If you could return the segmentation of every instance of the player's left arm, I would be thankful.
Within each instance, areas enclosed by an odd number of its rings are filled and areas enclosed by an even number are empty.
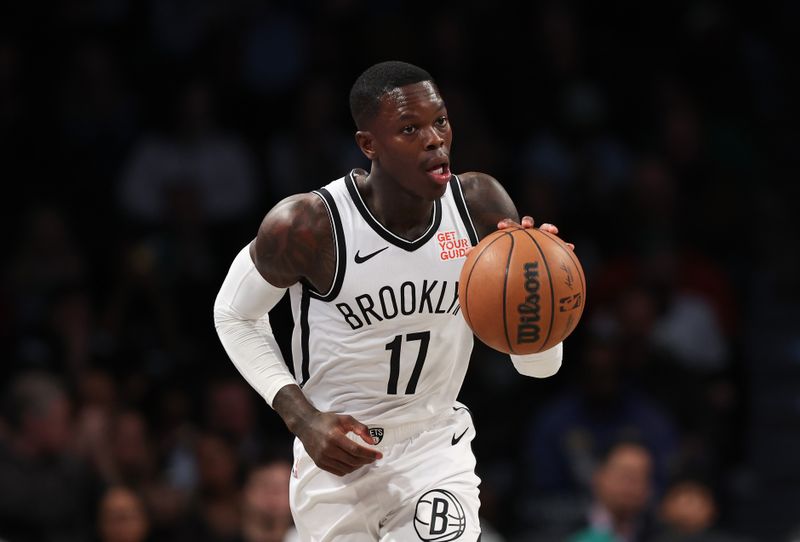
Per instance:
[[[471,172],[459,175],[459,177],[469,213],[480,239],[499,229],[521,226],[525,228],[533,228],[535,224],[533,217],[525,215],[521,219],[515,205],[505,189],[496,179],[484,173]],[[554,375],[560,368],[563,356],[563,342],[543,352],[526,355],[509,355],[517,371],[527,376],[542,378]],[[559,230],[554,224],[544,223],[539,228],[557,236]],[[574,245],[568,243],[569,247],[574,249]]]

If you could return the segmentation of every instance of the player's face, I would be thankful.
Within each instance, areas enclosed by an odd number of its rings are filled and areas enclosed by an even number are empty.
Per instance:
[[[434,199],[442,196],[451,177],[449,156],[452,139],[452,132],[444,102],[437,89],[431,82],[421,82],[395,89],[384,96],[379,113],[372,123],[369,130],[373,137],[373,148],[374,156],[370,158],[376,162],[382,173],[393,179],[406,190],[425,199]]]

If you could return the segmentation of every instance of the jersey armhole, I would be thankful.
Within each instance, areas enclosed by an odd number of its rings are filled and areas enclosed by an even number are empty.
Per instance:
[[[326,208],[331,225],[331,230],[333,234],[335,257],[336,261],[333,281],[328,291],[324,293],[319,292],[305,279],[301,280],[303,286],[311,297],[317,299],[328,302],[336,298],[342,286],[346,267],[346,245],[340,216],[335,202],[329,191],[325,188],[321,188],[312,192],[322,200]]]

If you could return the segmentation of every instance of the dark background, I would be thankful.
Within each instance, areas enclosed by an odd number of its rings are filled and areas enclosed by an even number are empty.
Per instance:
[[[762,540],[783,540],[800,520],[800,340],[797,333],[798,269],[796,78],[793,50],[800,8],[793,1],[731,4],[712,0],[635,2],[537,2],[514,5],[492,2],[313,2],[84,0],[52,2],[10,2],[0,5],[0,210],[3,281],[0,285],[0,369],[4,385],[28,369],[44,369],[64,379],[74,402],[76,434],[81,434],[81,415],[104,392],[108,408],[135,410],[146,424],[156,473],[172,472],[175,448],[163,443],[176,427],[220,427],[263,452],[283,453],[290,438],[277,416],[249,390],[234,392],[228,420],[214,421],[214,389],[243,384],[217,341],[212,319],[213,299],[233,257],[254,235],[264,213],[284,195],[314,189],[365,163],[354,142],[346,95],[354,78],[371,63],[395,58],[419,64],[435,76],[446,99],[454,132],[453,171],[483,170],[501,180],[522,213],[560,226],[562,237],[575,243],[588,279],[587,309],[579,328],[566,342],[564,369],[554,378],[538,382],[516,376],[507,360],[478,345],[462,396],[476,416],[478,460],[487,521],[509,538],[540,528],[537,504],[556,492],[582,492],[576,480],[544,483],[535,470],[547,453],[537,440],[540,417],[563,395],[587,385],[614,390],[633,389],[658,409],[675,431],[665,442],[654,436],[664,482],[676,474],[699,475],[715,489],[724,528]],[[549,443],[555,453],[596,452],[590,436]],[[284,340],[292,322],[283,304],[271,320]],[[648,421],[632,430],[647,438]],[[252,456],[237,456],[243,470]]]

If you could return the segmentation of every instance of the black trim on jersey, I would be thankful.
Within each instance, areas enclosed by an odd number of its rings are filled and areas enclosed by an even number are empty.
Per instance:
[[[474,418],[473,414],[469,408],[465,406],[460,406],[462,407],[452,407],[454,411],[465,410],[466,410],[472,420],[474,425]]]
[[[328,302],[336,298],[342,286],[344,279],[346,267],[346,244],[341,220],[338,209],[332,196],[326,188],[321,188],[313,193],[321,197],[327,208],[335,240],[336,260],[336,269],[332,285],[328,292],[323,294],[316,291],[307,281],[303,281],[303,285],[308,288],[310,297]]]
[[[478,244],[479,240],[477,233],[467,207],[460,181],[454,174],[449,182],[454,200],[456,206],[465,228],[466,228],[472,246],[476,246]]]
[[[310,300],[312,292],[306,285],[302,285],[302,294],[300,306],[301,345],[301,371],[302,379],[299,385],[301,387],[306,383],[310,376],[309,369],[309,338],[310,330],[308,321]]]
[[[440,198],[434,201],[433,217],[429,228],[416,240],[410,241],[398,236],[383,226],[371,213],[367,207],[356,186],[355,180],[352,172],[345,177],[346,187],[357,209],[363,218],[372,229],[379,235],[388,242],[407,251],[413,251],[419,248],[432,238],[440,226],[442,217],[442,206]]]

